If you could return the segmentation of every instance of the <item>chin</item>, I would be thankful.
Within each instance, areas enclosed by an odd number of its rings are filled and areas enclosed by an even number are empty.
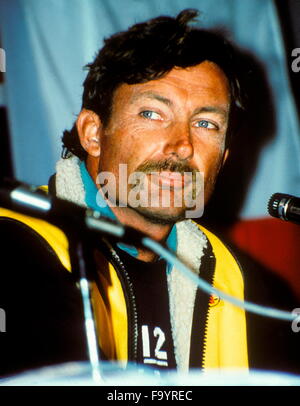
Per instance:
[[[154,224],[162,224],[164,225],[173,224],[179,221],[181,221],[185,219],[185,210],[180,209],[180,211],[177,209],[163,208],[157,208],[157,209],[141,207],[137,207],[133,209],[149,221]]]

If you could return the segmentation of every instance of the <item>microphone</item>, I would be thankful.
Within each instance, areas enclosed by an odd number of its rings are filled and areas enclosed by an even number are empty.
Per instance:
[[[15,211],[23,214],[44,220],[61,228],[66,232],[75,233],[88,231],[116,238],[119,241],[139,246],[145,235],[130,227],[124,226],[103,216],[99,212],[47,194],[38,187],[10,179],[6,179],[0,183],[0,207]]]
[[[268,211],[271,216],[287,221],[290,221],[297,224],[300,224],[300,198],[292,195],[280,193],[274,193],[271,197],[268,203]]]

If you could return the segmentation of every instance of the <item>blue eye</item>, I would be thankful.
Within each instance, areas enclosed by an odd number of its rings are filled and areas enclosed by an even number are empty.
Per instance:
[[[196,122],[196,126],[199,127],[210,129],[214,129],[218,128],[212,123],[206,120],[201,120]]]
[[[140,114],[142,117],[153,120],[160,120],[161,118],[161,116],[157,113],[153,111],[149,110],[144,110],[146,111],[142,111]]]

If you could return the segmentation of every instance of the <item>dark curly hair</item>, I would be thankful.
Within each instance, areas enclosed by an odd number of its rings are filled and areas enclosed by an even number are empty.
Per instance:
[[[83,85],[82,108],[89,109],[98,114],[104,126],[109,122],[114,92],[118,86],[124,83],[131,84],[141,83],[160,78],[175,67],[185,68],[196,65],[206,60],[214,62],[223,70],[229,81],[231,93],[231,106],[227,139],[231,136],[238,113],[243,107],[242,98],[238,76],[235,53],[233,47],[225,40],[224,36],[212,31],[200,29],[188,26],[188,23],[198,16],[198,11],[193,9],[186,9],[179,13],[176,18],[162,16],[134,25],[126,31],[115,34],[104,40],[104,46],[97,55],[94,61],[86,66],[88,73]],[[62,137],[63,147],[62,157],[67,158],[70,152],[84,161],[88,153],[81,146],[76,127],[76,122],[70,131],[65,130]]]

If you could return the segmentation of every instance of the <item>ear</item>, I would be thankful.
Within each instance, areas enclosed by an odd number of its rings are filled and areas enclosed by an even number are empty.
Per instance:
[[[229,148],[226,148],[225,152],[224,153],[221,167],[223,167],[225,164],[228,158],[229,154]]]
[[[102,123],[99,116],[94,112],[90,110],[83,109],[80,113],[77,119],[76,124],[79,137],[81,145],[88,154],[89,155],[96,158],[100,156],[100,137],[102,129]]]

